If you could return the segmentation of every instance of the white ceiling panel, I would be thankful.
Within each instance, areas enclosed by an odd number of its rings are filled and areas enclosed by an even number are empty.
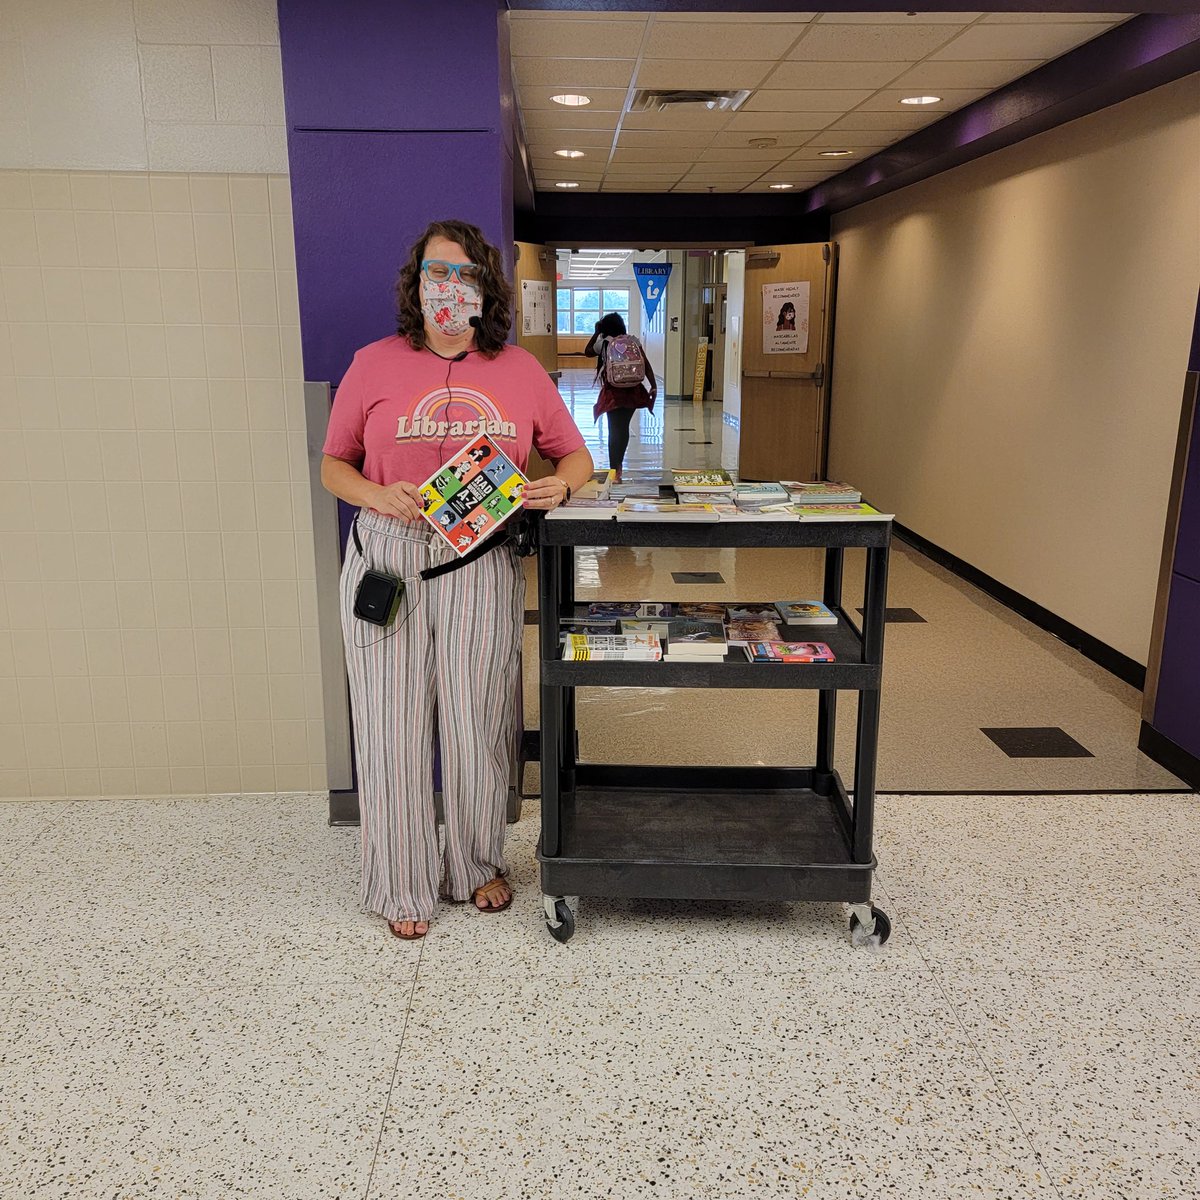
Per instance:
[[[690,163],[665,164],[613,162],[607,169],[606,175],[647,177],[664,176],[678,177],[687,173],[694,164]]]
[[[987,93],[987,88],[973,89],[940,89],[937,94],[942,98],[938,104],[925,106],[944,115],[955,110]],[[901,106],[899,101],[913,94],[911,89],[886,89],[878,92],[858,108],[858,112],[891,111]]]
[[[872,145],[861,145],[854,148],[855,154],[845,159],[822,159],[820,152],[825,149],[838,148],[843,144],[837,142],[821,145],[812,144],[795,151],[783,166],[793,168],[800,167],[805,170],[810,170],[814,165],[822,163],[838,163],[838,170],[843,170],[855,159],[862,159],[886,147],[887,141],[880,141]]]
[[[687,22],[654,23],[648,33],[642,52],[648,58],[714,60],[735,59],[776,60],[784,49],[809,27],[805,24],[786,25],[781,23],[767,24],[753,23],[753,14],[742,14],[743,22],[712,22],[700,18]]]
[[[622,129],[669,130],[707,131],[715,132],[723,128],[729,119],[729,113],[693,106],[688,106],[659,112],[629,112],[622,118]]]
[[[527,128],[530,142],[544,148],[551,152],[561,149],[582,149],[586,152],[598,152],[600,148],[612,146],[612,132],[596,129],[577,129],[557,130],[538,123]]]
[[[765,130],[770,135],[777,131],[797,131],[805,129],[815,132],[828,126],[838,117],[838,113],[793,113],[749,112],[739,111],[729,118],[729,122],[726,128],[731,131],[748,130]]]
[[[555,105],[553,109],[537,109],[524,113],[527,130],[611,130],[615,129],[620,114],[616,112],[594,111],[590,107],[570,109]]]
[[[964,61],[939,61],[929,60],[905,72],[891,83],[892,87],[994,89],[1043,65],[1041,60]]]
[[[1106,31],[1106,27],[1086,23],[1058,24],[1047,23],[1032,25],[980,25],[967,30],[933,55],[934,59],[964,60],[1039,59],[1045,61],[1059,56]]]
[[[828,130],[813,136],[804,147],[821,149],[838,148],[857,149],[867,147],[879,147],[887,145],[897,140],[894,132],[886,130]]]
[[[680,148],[663,146],[658,148],[647,146],[634,146],[626,144],[626,135],[622,134],[618,147],[613,155],[613,162],[647,163],[678,162],[685,164],[694,161],[697,155],[703,152],[700,147]]]
[[[934,24],[968,24],[979,18],[982,14],[978,12],[865,12],[821,13],[820,24],[882,24],[905,25]]]
[[[580,28],[579,23],[560,19],[556,15],[544,19],[513,22],[511,29],[511,51],[514,56],[621,58],[637,58],[647,19],[612,19],[608,14],[595,14],[604,18],[602,30]]]
[[[744,13],[740,12],[726,13],[701,13],[692,12],[673,14],[661,13],[655,15],[655,24],[672,22],[689,23],[700,21],[708,23],[716,22],[734,24],[738,24],[751,20],[756,23],[777,23],[784,24],[810,21],[821,15],[815,12],[771,13]]]
[[[789,55],[791,60],[916,62],[937,49],[962,30],[963,26],[954,24],[902,25],[861,24],[839,25],[817,24],[812,26]]]
[[[659,154],[664,150],[701,148],[709,144],[712,139],[712,133],[684,131],[664,131],[635,129],[629,128],[628,117],[622,126],[619,144],[623,147],[643,147],[649,149],[657,149]]]
[[[751,165],[760,164],[764,166],[770,166],[786,157],[793,148],[777,146],[766,150],[750,147],[741,148],[715,147],[701,151],[696,161],[707,164],[728,163],[735,165]]]
[[[816,131],[810,130],[733,130],[718,133],[712,141],[712,147],[748,147],[751,139],[758,137],[774,138],[779,149],[795,148],[811,139]]]
[[[635,59],[547,58],[514,58],[514,69],[518,84],[523,88],[527,86],[549,86],[556,90],[583,89],[598,87],[612,87],[627,88],[632,78]]]
[[[560,92],[559,88],[545,85],[531,86],[521,84],[518,89],[520,105],[523,111],[549,110],[555,112],[564,111],[566,107],[555,103],[550,97]],[[611,112],[618,113],[623,109],[627,95],[627,88],[589,88],[586,93],[592,102],[585,107],[590,112]]]
[[[663,89],[732,89],[755,88],[760,84],[773,64],[767,61],[739,60],[697,60],[645,59],[637,71],[636,84],[638,88]]]
[[[766,86],[773,89],[873,89],[888,85],[901,71],[913,67],[911,62],[819,62],[789,62],[780,63],[766,81]]]
[[[871,97],[875,89],[845,90],[778,90],[771,88],[765,88],[755,91],[738,112],[833,112],[841,114],[856,107]]]
[[[1113,25],[1124,21],[1137,14],[1128,13],[1122,14],[1110,13],[1009,12],[989,14],[983,17],[982,23],[1014,24],[1059,23],[1066,21],[1074,23],[1091,23]]]
[[[908,132],[922,128],[945,115],[944,111],[940,112],[906,108],[902,111],[886,112],[852,112],[827,126],[830,131],[843,130],[884,129],[894,131],[893,138],[897,140]]]

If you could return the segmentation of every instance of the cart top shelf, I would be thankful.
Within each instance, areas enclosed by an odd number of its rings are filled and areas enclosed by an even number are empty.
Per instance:
[[[543,545],[683,547],[884,547],[890,542],[892,521],[819,521],[633,522],[587,519],[583,520],[553,519],[543,521],[540,533]]]

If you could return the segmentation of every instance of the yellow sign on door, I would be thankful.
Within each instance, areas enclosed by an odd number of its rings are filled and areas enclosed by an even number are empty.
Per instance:
[[[693,389],[693,401],[697,403],[702,402],[704,396],[707,359],[710,347],[708,339],[701,339],[698,344]]]

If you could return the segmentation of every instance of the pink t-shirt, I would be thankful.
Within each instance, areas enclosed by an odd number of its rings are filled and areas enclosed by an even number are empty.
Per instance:
[[[337,389],[324,446],[325,454],[359,463],[363,477],[385,486],[401,481],[422,484],[461,449],[485,432],[523,470],[527,465],[531,445],[547,459],[558,460],[585,444],[555,385],[536,358],[523,349],[509,344],[492,360],[474,351],[459,363],[444,359],[428,349],[414,351],[405,337],[393,335],[360,348]]]

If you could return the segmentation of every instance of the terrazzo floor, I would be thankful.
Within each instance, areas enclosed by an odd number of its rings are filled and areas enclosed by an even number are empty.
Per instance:
[[[402,944],[356,908],[358,830],[327,827],[323,799],[304,795],[155,801],[0,803],[0,1196],[7,1200],[158,1200],[162,1198],[529,1200],[772,1198],[939,1200],[1180,1200],[1200,1193],[1200,987],[1194,969],[1200,798],[1194,796],[882,797],[879,810],[877,902],[891,914],[895,933],[881,951],[850,947],[841,906],[582,901],[577,936],[565,947],[548,939],[537,902],[534,805],[509,833],[517,902],[498,918],[444,906],[425,942]]]

